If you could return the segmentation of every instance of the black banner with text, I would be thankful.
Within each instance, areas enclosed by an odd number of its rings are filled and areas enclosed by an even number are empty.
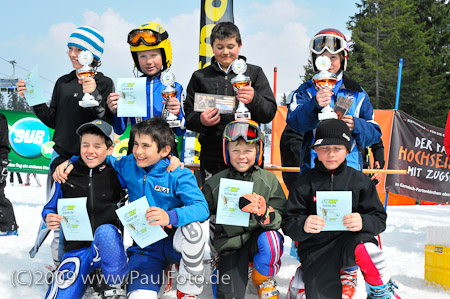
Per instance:
[[[393,120],[391,140],[388,163],[388,169],[407,169],[407,175],[387,175],[386,180],[386,191],[408,196],[414,198],[418,201],[423,200],[441,203],[448,203],[450,200],[450,164],[443,145],[444,129],[432,126],[416,119],[401,111],[395,111]]]

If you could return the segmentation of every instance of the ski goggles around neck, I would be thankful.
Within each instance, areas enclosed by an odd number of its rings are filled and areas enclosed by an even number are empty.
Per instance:
[[[310,46],[310,50],[315,54],[321,54],[326,50],[330,53],[332,54],[336,54],[346,49],[347,47],[347,43],[343,38],[335,36],[325,35],[321,35],[323,36],[318,36],[312,40],[311,39]]]
[[[159,33],[153,30],[149,29],[136,29],[131,31],[128,35],[127,43],[128,42],[131,46],[137,46],[141,44],[142,43],[147,46],[153,46],[157,45],[163,41],[164,40],[168,38],[168,34],[167,31],[162,32],[164,33]]]
[[[226,126],[223,134],[223,138],[225,138],[232,142],[237,140],[241,137],[248,143],[254,143],[261,140],[261,133],[256,123],[254,124],[243,122],[236,123],[230,123]]]

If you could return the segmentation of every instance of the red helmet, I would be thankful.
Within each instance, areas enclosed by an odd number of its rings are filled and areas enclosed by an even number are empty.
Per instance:
[[[336,29],[331,28],[327,28],[320,31],[313,37],[310,43],[310,49],[312,64],[315,71],[317,71],[315,66],[314,59],[317,55],[322,54],[326,50],[332,54],[336,54],[342,52],[344,57],[344,62],[341,66],[341,69],[345,71],[347,66],[349,46],[345,36],[343,33]]]

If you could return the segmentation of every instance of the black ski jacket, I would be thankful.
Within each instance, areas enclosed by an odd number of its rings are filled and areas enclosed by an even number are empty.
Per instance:
[[[0,113],[0,162],[4,160],[8,160],[8,155],[10,151],[8,137],[8,126],[6,118],[3,114]]]
[[[75,70],[70,73],[59,78],[56,83],[54,88],[51,102],[49,107],[45,104],[36,105],[32,107],[34,114],[47,126],[55,130],[53,137],[55,143],[54,150],[62,157],[69,158],[75,155],[79,155],[80,144],[79,143],[79,137],[76,133],[77,128],[83,124],[97,119],[101,119],[111,124],[113,123],[113,116],[106,103],[107,96],[113,91],[114,87],[112,80],[101,73],[96,73],[95,78],[97,88],[92,94],[100,104],[98,107],[84,108],[78,105],[84,94],[82,89],[82,85],[78,83]]]
[[[315,160],[315,168],[306,170],[294,183],[291,188],[284,215],[282,225],[283,232],[295,241],[299,242],[298,249],[299,256],[307,254],[326,245],[342,235],[350,232],[346,231],[323,231],[317,234],[305,233],[304,226],[306,220],[309,215],[317,215],[315,197],[317,191],[352,191],[352,212],[359,212],[362,218],[363,226],[361,231],[352,233],[359,243],[368,242],[372,242],[377,243],[374,237],[384,231],[386,227],[386,220],[387,216],[379,198],[375,187],[370,178],[362,173],[346,165],[346,160],[337,168],[334,174],[331,174],[317,158]]]
[[[211,59],[211,65],[203,69],[194,72],[187,88],[187,96],[184,103],[184,109],[187,128],[192,131],[200,133],[199,140],[201,147],[200,160],[205,160],[224,164],[222,152],[222,136],[224,129],[227,124],[235,119],[234,114],[220,114],[221,119],[218,125],[208,127],[201,124],[200,119],[200,112],[194,112],[194,99],[195,93],[203,93],[219,95],[236,96],[230,81],[236,74],[232,71],[226,73],[220,69],[214,57]],[[269,123],[275,116],[277,109],[277,105],[269,83],[261,67],[247,63],[247,68],[245,75],[250,77],[252,82],[251,85],[254,89],[254,97],[251,103],[246,106],[251,114],[251,118],[258,123]],[[239,101],[236,99],[235,107],[238,107]],[[240,55],[240,58],[244,59],[246,58]]]
[[[112,224],[119,228],[122,227],[115,211],[120,200],[122,185],[116,171],[110,166],[104,163],[90,170],[81,159],[74,163],[74,167],[69,176],[67,182],[63,184],[55,183],[54,192],[51,199],[46,205],[43,210],[42,215],[44,220],[48,213],[53,213],[57,214],[57,202],[59,198],[66,198],[87,197],[87,209],[93,232],[102,224]],[[92,242],[86,241],[68,241],[64,240],[64,251],[67,252],[72,250],[90,246]]]

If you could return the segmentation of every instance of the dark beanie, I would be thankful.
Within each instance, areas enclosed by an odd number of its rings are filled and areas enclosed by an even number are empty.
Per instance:
[[[319,123],[319,124],[316,130],[314,147],[318,146],[333,145],[345,145],[349,153],[351,150],[351,133],[348,126],[344,121],[337,119],[328,119]]]

